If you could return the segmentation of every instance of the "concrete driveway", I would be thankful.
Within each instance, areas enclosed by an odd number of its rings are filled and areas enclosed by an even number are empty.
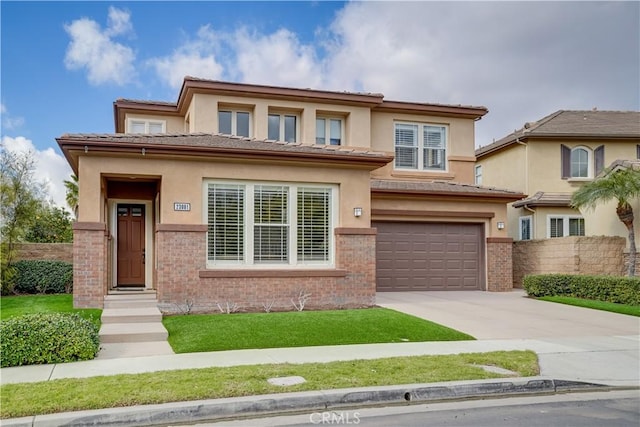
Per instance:
[[[523,290],[515,290],[511,292],[499,293],[476,291],[387,292],[377,293],[377,305],[389,308],[435,322],[469,334],[480,340],[489,339],[517,339],[604,336],[619,336],[638,335],[640,331],[640,319],[636,317],[542,301],[527,298]]]

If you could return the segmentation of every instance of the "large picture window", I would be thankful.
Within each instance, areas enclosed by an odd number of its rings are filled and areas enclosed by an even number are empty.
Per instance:
[[[447,134],[445,126],[403,123],[396,123],[395,128],[395,167],[399,169],[409,169],[433,171],[446,171]]]
[[[293,265],[332,265],[333,230],[337,209],[337,189],[333,186],[323,186],[295,184],[232,183],[210,182],[206,184],[208,235],[207,240],[207,265],[211,267],[229,265]]]

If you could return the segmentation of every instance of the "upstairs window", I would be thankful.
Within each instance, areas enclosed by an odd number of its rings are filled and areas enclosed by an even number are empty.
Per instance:
[[[128,121],[128,133],[135,134],[158,134],[166,132],[166,122],[157,120],[144,120],[132,119]]]
[[[482,165],[476,165],[474,171],[474,181],[476,185],[482,185]]]
[[[287,114],[268,114],[268,140],[284,141],[289,143],[297,141],[298,127],[297,123],[299,118],[295,115]]]
[[[334,118],[316,118],[316,144],[329,145],[341,145],[342,139],[342,132],[343,126],[342,119]]]
[[[250,113],[246,111],[220,110],[218,113],[218,132],[222,134],[246,137],[250,137]]]
[[[590,147],[580,146],[571,147],[561,144],[561,175],[562,179],[588,179],[598,175],[604,168],[604,144],[591,151]]]
[[[395,167],[399,169],[410,169],[430,171],[446,171],[446,166],[447,134],[445,126],[402,123],[395,124]]]

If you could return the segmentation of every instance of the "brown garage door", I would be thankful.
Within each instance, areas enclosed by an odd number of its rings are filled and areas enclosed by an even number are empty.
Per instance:
[[[376,222],[372,226],[377,228],[377,291],[472,290],[482,289],[482,274],[483,270],[482,241],[483,229],[481,224]]]

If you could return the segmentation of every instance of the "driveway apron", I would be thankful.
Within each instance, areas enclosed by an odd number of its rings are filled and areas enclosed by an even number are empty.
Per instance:
[[[493,293],[481,291],[440,291],[418,292],[381,292],[376,295],[378,305],[426,319],[469,334],[480,340],[501,339],[515,339],[638,335],[640,331],[640,319],[637,317],[543,301],[528,298],[522,289],[509,292]]]

